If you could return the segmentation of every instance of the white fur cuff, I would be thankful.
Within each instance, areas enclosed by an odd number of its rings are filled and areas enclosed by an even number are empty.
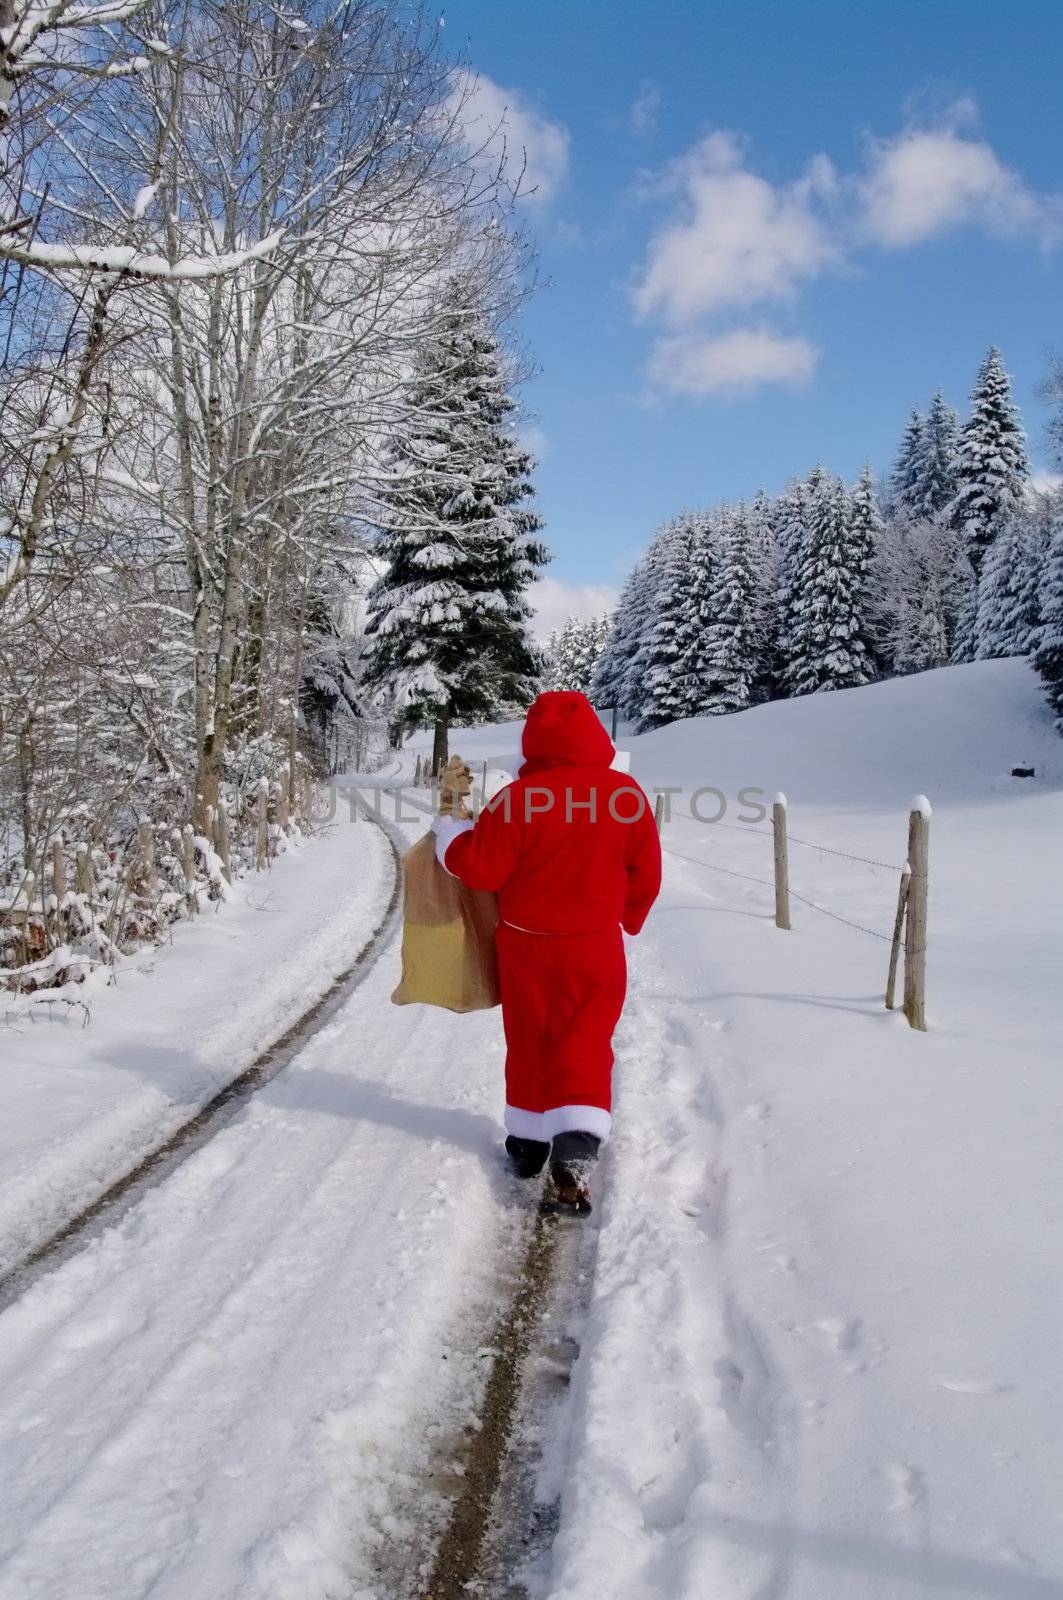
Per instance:
[[[445,855],[447,850],[456,837],[471,830],[475,824],[469,820],[461,820],[446,816],[435,816],[431,825],[436,841],[435,848],[437,861],[448,873],[450,869],[446,867]]]

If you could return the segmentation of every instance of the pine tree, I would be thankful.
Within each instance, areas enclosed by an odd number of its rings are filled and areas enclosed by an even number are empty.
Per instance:
[[[1029,631],[1023,617],[1026,550],[1028,542],[1028,530],[1022,517],[1013,515],[998,533],[985,558],[977,591],[974,658],[979,659],[1002,658],[1026,653]]]
[[[870,681],[871,663],[868,645],[870,634],[866,595],[866,552],[861,540],[855,540],[850,525],[848,498],[843,485],[820,467],[810,477],[808,488],[810,519],[801,574],[793,657],[789,668],[793,694],[859,686]]]
[[[751,704],[758,665],[757,583],[750,537],[749,517],[745,505],[738,505],[725,516],[721,557],[713,607],[715,618],[708,631],[711,685],[703,707],[711,714],[724,714],[744,710]]]
[[[660,616],[661,593],[671,573],[671,550],[683,525],[677,519],[658,527],[637,572],[637,582],[631,604],[631,647],[626,658],[617,701],[622,716],[641,722],[647,696],[647,668],[652,652],[653,631]]]
[[[662,726],[685,715],[685,683],[680,671],[680,664],[687,638],[686,591],[689,579],[694,537],[693,519],[682,516],[669,526],[657,553],[658,573],[654,591],[652,617],[632,667],[640,686],[638,709],[639,732]]]
[[[950,514],[962,533],[977,578],[980,574],[988,551],[1001,528],[1022,503],[1024,489],[1030,470],[1025,447],[1025,435],[1010,394],[1010,381],[999,350],[991,347],[981,365],[972,395],[971,415],[961,431],[956,461],[957,490]]]
[[[1040,618],[1039,594],[1052,536],[1052,510],[1042,502],[1014,514],[998,535],[986,557],[978,590],[975,655],[978,660],[1028,655],[1034,644]]]
[[[625,688],[631,664],[640,644],[642,627],[645,619],[641,604],[644,585],[644,561],[638,561],[624,583],[616,611],[607,624],[607,635],[596,666],[591,687],[591,697],[595,705],[602,709],[616,710],[618,715],[626,717],[631,714],[625,698]]]
[[[785,670],[783,651],[780,587],[782,575],[783,553],[778,527],[781,502],[773,502],[763,490],[758,490],[749,509],[749,541],[756,586],[755,605],[757,661],[752,694],[753,704],[768,701],[781,694]]]
[[[545,651],[546,663],[544,675],[544,687],[550,690],[576,691],[589,694],[608,629],[609,618],[590,619],[570,616],[561,630],[554,630],[549,637]]]
[[[1034,639],[1033,664],[1045,683],[1048,702],[1056,716],[1058,729],[1063,733],[1063,494],[1057,494],[1053,499],[1049,515],[1051,534],[1047,561],[1044,568],[1040,592],[1039,623]]]
[[[939,390],[935,393],[924,424],[913,478],[905,498],[905,507],[916,518],[934,520],[949,513],[958,492],[957,461],[959,443],[958,418]]]
[[[538,537],[541,519],[523,503],[531,497],[532,460],[510,430],[514,404],[509,394],[505,359],[495,334],[481,313],[454,307],[441,337],[425,354],[414,382],[407,418],[391,445],[392,474],[379,531],[378,552],[387,569],[369,594],[366,634],[369,684],[389,697],[402,725],[436,724],[435,764],[446,758],[447,727],[451,720],[483,721],[510,705],[526,704],[533,694],[540,664],[527,633],[527,587],[548,555]]]
[[[714,655],[710,636],[719,589],[720,531],[717,519],[708,513],[689,513],[690,542],[685,579],[681,589],[676,637],[677,653],[673,669],[675,692],[675,715],[682,717],[706,715],[712,688]]]
[[[873,634],[868,617],[868,588],[870,571],[882,532],[882,519],[878,504],[875,481],[869,464],[865,463],[848,498],[848,528],[847,546],[854,583],[854,601],[867,653],[867,666],[870,673],[876,673],[879,665],[874,647]]]
[[[914,499],[919,492],[923,469],[926,422],[921,413],[913,408],[901,440],[890,482],[892,507],[896,510],[915,515]]]
[[[798,652],[799,607],[805,550],[809,532],[809,510],[807,484],[794,479],[776,503],[775,526],[779,547],[779,573],[777,603],[778,632],[777,649],[779,668],[777,692],[784,696],[793,692],[794,670]]]

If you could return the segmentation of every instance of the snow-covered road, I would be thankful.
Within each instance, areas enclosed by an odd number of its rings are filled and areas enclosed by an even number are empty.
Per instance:
[[[380,828],[351,824],[344,808],[320,835],[234,885],[229,902],[209,905],[195,921],[174,927],[169,945],[140,951],[71,990],[80,1004],[40,1018],[36,1000],[8,1002],[0,1016],[0,1276],[24,1259],[160,1146],[291,1027],[354,960],[384,916],[395,882],[393,851]]]
[[[34,1287],[0,1319],[0,1455],[4,1460],[0,1594],[7,1600],[133,1600],[133,1596],[299,1597],[376,1592],[374,1571],[402,1558],[406,1490],[475,1397],[477,1324],[490,1320],[496,1258],[514,1219],[498,1202],[504,1191],[495,1156],[500,1054],[496,1016],[465,1019],[458,1034],[450,1018],[388,1004],[394,963],[384,960],[336,1018],[242,1116],[140,1203],[121,1224]]]

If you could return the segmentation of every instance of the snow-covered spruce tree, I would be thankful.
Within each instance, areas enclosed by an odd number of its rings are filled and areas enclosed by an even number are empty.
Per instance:
[[[978,587],[975,623],[974,658],[979,659],[1002,658],[1026,654],[1030,630],[1025,619],[1027,564],[1032,532],[1024,515],[1014,513],[1000,529],[985,558]]]
[[[624,582],[616,611],[608,623],[604,643],[596,665],[589,694],[594,704],[603,711],[615,709],[620,717],[631,715],[625,688],[631,664],[639,646],[644,618],[642,595],[644,584],[644,561],[639,561]]]
[[[867,591],[871,567],[882,532],[883,522],[878,503],[875,480],[869,464],[865,462],[848,497],[848,530],[847,549],[856,586],[856,599],[866,618],[867,612]],[[868,619],[864,632],[868,658],[868,671],[877,676],[879,665],[874,645],[874,632]]]
[[[407,418],[391,442],[392,477],[380,515],[378,553],[386,569],[369,594],[367,628],[368,682],[389,701],[401,726],[435,725],[434,766],[446,760],[449,722],[486,720],[508,705],[526,704],[533,695],[540,666],[527,632],[527,587],[548,555],[538,536],[541,520],[524,502],[532,495],[532,460],[514,436],[506,361],[497,337],[480,310],[461,306],[459,290],[442,336],[430,346],[419,366]]]
[[[688,514],[682,520],[689,528],[689,546],[685,581],[681,586],[677,609],[676,641],[677,649],[673,671],[675,715],[680,718],[706,715],[713,686],[713,653],[710,631],[715,615],[721,553],[721,527],[718,513],[697,512]]]
[[[758,589],[747,508],[740,504],[725,511],[721,533],[721,546],[712,606],[713,620],[708,629],[707,647],[710,681],[702,702],[705,713],[716,715],[744,710],[751,704],[757,676],[759,655],[758,622]]]
[[[633,598],[636,645],[628,659],[620,691],[619,703],[624,715],[642,724],[649,706],[648,667],[658,656],[657,628],[666,594],[678,591],[672,562],[675,542],[686,536],[682,520],[673,519],[658,528],[640,565],[637,588]]]
[[[926,421],[918,409],[913,408],[901,438],[893,470],[890,479],[890,505],[893,510],[914,513],[914,500],[918,496],[923,469]]]
[[[687,714],[686,686],[680,667],[689,631],[689,617],[686,605],[695,532],[695,519],[684,514],[668,527],[649,555],[658,567],[650,619],[632,669],[639,683],[638,724],[640,732],[663,726]]]
[[[753,703],[768,701],[781,695],[785,671],[783,648],[780,586],[783,572],[783,550],[778,529],[781,501],[772,501],[763,490],[758,490],[749,509],[749,540],[756,585],[755,609],[757,640],[757,666],[752,695]]]
[[[979,577],[989,548],[1010,516],[1021,507],[1030,469],[1025,446],[1025,434],[1011,396],[1010,383],[999,349],[991,346],[980,368],[972,395],[970,416],[961,431],[956,460],[957,491],[949,513],[963,534],[975,575]]]
[[[914,475],[904,498],[904,506],[916,519],[933,519],[949,514],[958,492],[957,457],[959,442],[959,424],[957,414],[947,403],[939,389],[935,394],[924,422]]]
[[[808,481],[809,526],[801,568],[789,678],[792,693],[799,694],[864,685],[871,680],[872,668],[866,586],[867,555],[862,533],[856,540],[851,529],[849,501],[842,483],[821,467],[815,470]]]
[[[1047,699],[1056,717],[1059,730],[1063,734],[1063,494],[1056,493],[1051,508],[1051,541],[1041,583],[1039,623],[1034,642],[1032,662],[1045,683]]]
[[[1011,515],[989,550],[978,587],[975,650],[977,660],[1027,655],[1035,645],[1040,618],[1040,592],[1052,537],[1052,510],[1049,498],[1042,496]]]
[[[562,628],[551,632],[544,651],[543,687],[549,690],[575,691],[589,694],[608,631],[609,619],[570,616]]]
[[[775,504],[775,525],[779,548],[779,568],[777,608],[778,632],[777,650],[780,667],[776,693],[782,698],[793,693],[793,668],[797,654],[799,626],[799,607],[805,550],[809,534],[810,512],[807,483],[794,479],[786,488]]]

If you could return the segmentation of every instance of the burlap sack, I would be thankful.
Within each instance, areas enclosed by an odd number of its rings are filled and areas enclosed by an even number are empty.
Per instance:
[[[403,859],[404,916],[401,981],[391,997],[394,1004],[425,1003],[460,1013],[491,1008],[500,1003],[494,932],[499,917],[496,894],[469,890],[443,868],[436,859],[434,837],[429,833],[410,849]]]

